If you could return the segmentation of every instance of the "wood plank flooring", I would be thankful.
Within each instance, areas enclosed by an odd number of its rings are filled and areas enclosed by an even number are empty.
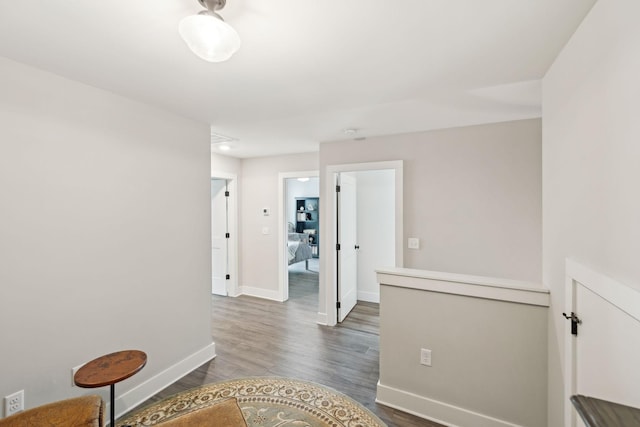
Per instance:
[[[212,296],[212,334],[216,345],[217,357],[189,374],[151,398],[145,405],[194,387],[218,381],[250,376],[283,376],[316,382],[330,387],[350,396],[372,411],[390,426],[425,427],[442,427],[437,424],[375,403],[376,386],[379,374],[378,304],[360,302],[344,322],[336,327],[319,326],[316,322],[318,299],[317,286],[317,273],[304,270],[304,263],[300,263],[301,268],[294,268],[290,277],[290,300],[282,303],[245,296],[235,298]]]

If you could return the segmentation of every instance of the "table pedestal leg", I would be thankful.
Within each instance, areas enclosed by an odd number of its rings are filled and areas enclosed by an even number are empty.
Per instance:
[[[115,427],[115,384],[111,384],[110,387],[110,427]]]

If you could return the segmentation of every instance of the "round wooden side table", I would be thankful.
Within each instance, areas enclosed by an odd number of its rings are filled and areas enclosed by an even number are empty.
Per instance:
[[[96,388],[110,385],[110,427],[115,427],[115,384],[134,375],[144,367],[147,361],[147,354],[138,350],[125,350],[108,354],[97,358],[83,365],[74,375],[74,381],[77,386],[85,388]]]

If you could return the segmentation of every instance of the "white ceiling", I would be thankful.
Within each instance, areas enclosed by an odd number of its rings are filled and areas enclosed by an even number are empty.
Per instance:
[[[190,52],[177,33],[179,20],[202,9],[196,0],[28,0],[0,1],[0,55],[141,101],[158,106],[195,120],[210,123],[213,131],[236,139],[228,156],[247,157],[315,151],[321,141],[355,138],[342,132],[346,128],[358,128],[357,138],[540,116],[540,81],[549,66],[596,0],[263,0],[230,0],[220,13],[239,33],[243,43],[239,51],[226,63],[207,63]]]

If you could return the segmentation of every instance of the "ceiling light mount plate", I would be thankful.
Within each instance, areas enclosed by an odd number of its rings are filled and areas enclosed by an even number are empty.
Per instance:
[[[211,11],[219,10],[223,9],[226,4],[226,0],[197,0],[203,7]]]

